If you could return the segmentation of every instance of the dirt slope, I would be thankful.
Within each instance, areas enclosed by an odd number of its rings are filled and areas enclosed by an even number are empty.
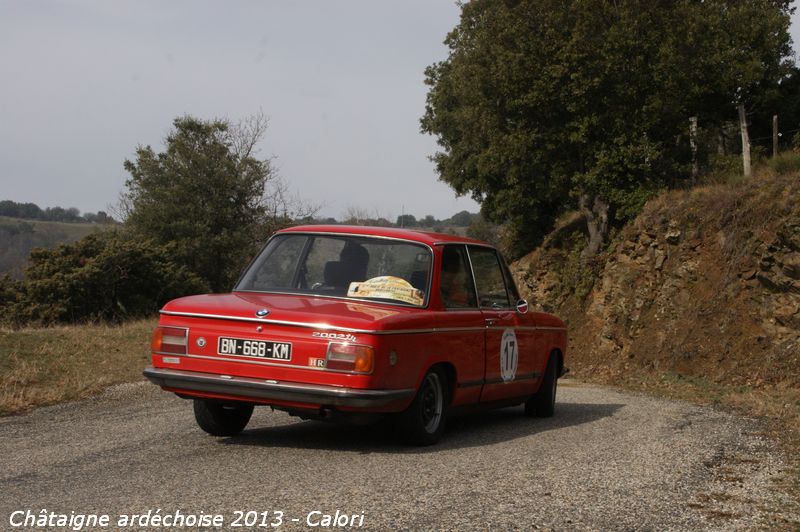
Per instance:
[[[721,185],[666,193],[648,203],[639,217],[614,236],[609,250],[588,264],[580,262],[579,254],[583,241],[580,217],[568,218],[541,247],[514,264],[512,268],[533,306],[558,313],[567,320],[570,332],[569,368],[580,378],[602,382],[629,381],[689,382],[708,391],[719,390],[758,407],[750,411],[777,416],[789,421],[787,429],[797,431],[800,420],[800,253],[800,175],[761,175],[738,185]],[[762,395],[771,400],[760,401]]]

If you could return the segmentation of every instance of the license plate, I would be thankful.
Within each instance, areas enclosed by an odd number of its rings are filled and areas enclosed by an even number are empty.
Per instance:
[[[243,356],[266,359],[291,360],[291,352],[292,348],[291,343],[241,339],[237,338],[219,337],[218,342],[218,354],[223,355]]]

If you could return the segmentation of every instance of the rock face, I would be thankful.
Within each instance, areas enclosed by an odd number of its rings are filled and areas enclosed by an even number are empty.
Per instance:
[[[800,178],[772,177],[760,182],[737,186],[719,186],[667,193],[648,203],[640,216],[617,234],[606,252],[590,263],[578,263],[575,253],[564,248],[565,237],[547,239],[543,246],[511,266],[532,307],[558,313],[567,320],[570,332],[569,364],[579,373],[622,372],[634,368],[670,372],[685,376],[699,375],[722,383],[752,385],[800,385]],[[580,225],[572,221],[573,230]]]

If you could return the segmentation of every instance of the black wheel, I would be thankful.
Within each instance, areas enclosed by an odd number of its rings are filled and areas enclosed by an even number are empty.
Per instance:
[[[424,377],[414,400],[407,410],[400,414],[399,421],[400,437],[407,443],[414,445],[432,445],[439,441],[444,431],[449,402],[449,382],[444,372],[438,368],[432,368]]]
[[[540,387],[538,391],[525,402],[525,415],[531,417],[552,417],[554,413],[557,387],[557,355],[553,354],[549,358],[544,377]]]
[[[216,436],[233,436],[239,434],[246,426],[253,412],[254,406],[246,404],[233,405],[210,401],[194,399],[194,412],[196,421],[200,428],[209,434]]]

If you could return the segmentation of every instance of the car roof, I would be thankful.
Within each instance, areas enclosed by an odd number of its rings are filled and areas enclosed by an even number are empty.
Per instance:
[[[334,233],[394,238],[422,243],[431,246],[439,244],[452,243],[475,244],[487,246],[492,246],[485,242],[456,235],[414,230],[406,228],[345,225],[299,225],[278,231],[278,233],[302,232],[309,233]]]

